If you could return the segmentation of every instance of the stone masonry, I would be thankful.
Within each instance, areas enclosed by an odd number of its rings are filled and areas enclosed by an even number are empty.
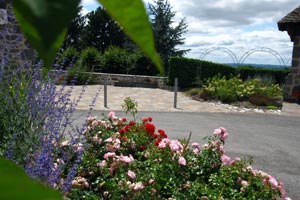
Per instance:
[[[295,9],[286,16],[279,21],[278,22],[278,27],[280,31],[287,31],[290,37],[292,42],[294,43],[292,57],[292,65],[291,72],[286,78],[284,86],[284,100],[290,102],[298,102],[299,104],[299,95],[298,98],[296,94],[300,95],[299,94],[300,90],[300,6]]]
[[[0,0],[0,66],[5,65],[9,63],[17,63],[24,66],[31,66],[35,55],[34,50],[32,50],[27,42],[20,29],[13,13],[12,6],[9,0]]]

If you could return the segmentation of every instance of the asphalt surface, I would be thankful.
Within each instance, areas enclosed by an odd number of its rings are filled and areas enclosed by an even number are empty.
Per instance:
[[[254,160],[253,168],[265,171],[284,183],[287,194],[287,196],[294,200],[300,200],[300,158],[299,154],[300,150],[300,116],[288,116],[272,114],[254,113],[233,113],[199,112],[147,112],[143,111],[138,114],[139,118],[147,117],[151,116],[156,127],[165,130],[169,137],[174,139],[181,138],[187,138],[190,132],[192,133],[191,142],[198,142],[202,144],[206,143],[201,138],[212,134],[215,128],[222,126],[228,129],[229,133],[229,137],[225,146],[226,154],[234,158],[238,156],[242,158],[247,158],[252,156]],[[75,124],[80,126],[84,121],[88,111],[81,110],[76,112],[74,116]],[[93,115],[101,116],[102,113],[107,114],[107,110],[102,111],[93,111]],[[130,118],[129,114],[126,116],[124,112],[116,112],[117,116]]]

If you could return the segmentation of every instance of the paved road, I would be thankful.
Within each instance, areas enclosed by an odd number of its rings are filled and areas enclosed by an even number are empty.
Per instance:
[[[140,112],[139,115],[140,118],[151,116],[156,127],[165,130],[171,138],[187,138],[190,132],[192,132],[191,142],[195,142],[204,143],[202,138],[211,134],[215,128],[222,126],[228,129],[229,133],[229,137],[226,145],[227,155],[234,157],[238,156],[243,157],[253,156],[254,161],[253,167],[264,171],[274,176],[279,180],[284,182],[288,196],[295,200],[300,200],[300,158],[299,154],[300,150],[300,117],[265,114],[247,113],[215,113],[193,112]],[[86,111],[78,111],[75,113],[76,123],[81,124],[86,115]],[[101,116],[101,113],[108,111],[94,111],[93,115]],[[117,112],[117,116],[124,117],[126,113]]]

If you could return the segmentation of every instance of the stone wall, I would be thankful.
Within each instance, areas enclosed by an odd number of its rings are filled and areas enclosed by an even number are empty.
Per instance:
[[[0,15],[0,66],[8,64],[10,62],[16,62],[21,65],[30,67],[34,58],[34,50],[32,50],[23,35],[14,16],[11,3],[7,0],[5,1],[1,0]]]
[[[107,79],[107,84],[122,87],[139,87],[152,88],[171,89],[167,84],[167,77],[149,76],[132,75],[118,74],[97,73],[93,73],[93,77],[95,78],[95,82],[100,84],[104,84],[104,81],[106,77]]]
[[[292,58],[292,65],[291,72],[286,78],[284,86],[284,100],[290,102],[296,102],[298,101],[297,97],[294,96],[295,91],[298,91],[299,93],[300,83],[300,36],[295,36],[293,39],[294,44]]]

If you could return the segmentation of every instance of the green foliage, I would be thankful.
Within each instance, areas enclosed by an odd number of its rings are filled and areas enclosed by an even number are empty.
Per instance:
[[[101,72],[102,70],[102,57],[100,53],[96,48],[92,47],[89,47],[85,49],[80,53],[80,57],[77,64],[83,69],[87,72],[93,72],[93,71],[97,72]]]
[[[30,0],[12,0],[13,4],[14,12],[23,32],[44,62],[46,67],[50,67],[56,55],[62,44],[65,37],[65,30],[75,16],[80,2],[79,0],[42,0],[38,1]],[[141,0],[116,0],[112,1],[98,0],[107,10],[114,19],[122,26],[124,30],[132,39],[151,59],[162,74],[163,70],[160,59],[155,49],[152,30],[143,4]]]
[[[77,64],[77,65],[74,66],[67,71],[66,79],[66,83],[69,84],[81,85],[94,84],[96,83],[94,78],[92,74],[92,73],[87,72],[86,70],[87,69],[82,66]]]
[[[136,51],[132,56],[132,60],[134,64],[134,67],[130,69],[129,74],[140,75],[142,75],[155,76],[159,74],[159,71],[152,62],[145,54],[140,51]]]
[[[115,47],[112,46],[107,49],[106,50],[102,56],[102,60],[103,64],[102,72],[107,73],[113,73],[128,74],[129,70],[130,72],[132,67],[133,68],[132,56],[127,52],[123,49],[116,47]]]
[[[79,52],[73,47],[68,47],[68,48],[63,51],[63,52],[59,54],[57,59],[57,63],[62,70],[66,70],[70,68],[76,63],[80,56]]]
[[[66,35],[62,48],[64,49],[68,47],[74,47],[77,51],[81,51],[83,47],[83,42],[85,30],[85,22],[86,24],[85,16],[82,16],[82,6],[79,6],[77,9],[77,13],[75,17],[68,26]]]
[[[246,80],[249,78],[255,78],[259,77],[259,78],[267,76],[267,77],[271,77],[272,81],[278,84],[283,84],[285,78],[290,71],[289,69],[283,69],[279,70],[249,67],[241,67],[237,68],[224,64],[220,64],[196,59],[192,59],[179,57],[172,57],[170,60],[169,83],[171,86],[174,82],[174,78],[178,76],[179,82],[179,86],[183,88],[190,87],[198,83],[204,82],[208,79],[219,74],[226,77],[227,79],[232,76],[239,75],[242,80]]]
[[[92,47],[97,48],[102,54],[110,45],[116,46],[121,48],[123,47],[126,40],[125,34],[117,22],[111,18],[103,7],[99,6],[97,9],[87,14],[87,24],[85,28],[84,39],[84,46],[87,47]]]
[[[186,95],[190,96],[199,95],[202,93],[203,93],[203,89],[201,88],[191,88],[189,89],[188,89],[184,91],[183,91]]]
[[[169,76],[168,83],[170,85],[174,85],[174,81],[177,77],[179,81],[178,82],[179,87],[184,88],[191,87],[194,81],[195,82],[197,79],[197,73],[195,73],[197,69],[197,60],[195,59],[186,59],[178,57],[173,57],[172,59],[171,57],[169,64],[170,64],[169,73],[168,78]]]
[[[126,113],[126,115],[129,111],[133,116],[134,120],[136,120],[137,109],[138,105],[136,101],[135,101],[129,97],[126,97],[124,101],[124,104],[122,106],[123,109]]]
[[[7,151],[12,151],[14,155],[10,155],[15,162],[21,165],[25,165],[28,154],[32,153],[41,133],[39,133],[43,118],[41,117],[40,121],[32,120],[31,109],[30,105],[28,103],[29,99],[28,98],[29,89],[33,78],[33,73],[23,68],[19,69],[18,65],[10,64],[12,65],[3,66],[4,77],[1,79],[0,86],[0,126],[1,130],[0,137],[0,156],[4,156]],[[37,117],[39,113],[35,113]]]
[[[282,96],[282,89],[279,85],[275,84],[270,84],[266,85],[259,79],[252,79],[244,81],[239,77],[233,77],[228,80],[224,77],[219,76],[215,76],[207,81],[206,85],[203,90],[209,95],[211,99],[221,100],[222,102],[229,103],[246,100],[255,95],[264,95],[267,97],[278,97]]]
[[[35,200],[62,200],[63,198],[61,194],[53,189],[47,187],[41,183],[36,182],[38,181],[33,180],[26,175],[23,169],[18,166],[10,161],[0,157],[0,167],[1,177],[0,181],[1,193],[1,199],[5,199],[22,200],[26,199]]]
[[[285,77],[290,73],[290,69],[285,68],[283,69],[278,70],[278,69],[257,68],[250,66],[242,66],[237,69],[238,73],[243,80],[245,80],[249,78],[255,78],[258,76],[262,77],[265,76],[270,77],[274,83],[281,84],[283,84],[285,80]]]
[[[148,17],[142,1],[140,0],[116,0],[112,1],[98,0],[107,10],[114,19],[122,26],[124,30],[133,41],[144,51],[146,55],[150,56],[150,57],[153,62],[157,67],[162,74],[163,70],[159,55],[157,53],[155,48],[153,35],[152,28],[150,25]]]
[[[23,32],[32,45],[37,51],[39,55],[43,60],[46,67],[47,67],[49,70],[57,53],[60,48],[65,36],[65,32],[66,28],[70,23],[76,14],[77,8],[80,2],[79,0],[41,0],[37,1],[31,0],[12,0],[15,15]]]

